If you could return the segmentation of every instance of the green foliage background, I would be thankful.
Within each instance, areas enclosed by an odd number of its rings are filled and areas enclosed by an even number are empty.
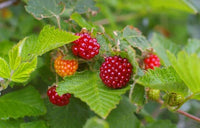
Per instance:
[[[6,83],[3,85],[6,89],[1,91],[0,102],[0,128],[7,128],[82,128],[166,128],[175,128],[200,127],[197,123],[173,112],[166,109],[158,110],[160,105],[153,102],[146,103],[145,91],[145,87],[157,88],[166,93],[175,92],[185,96],[194,95],[191,100],[185,103],[180,109],[198,116],[200,115],[199,107],[200,75],[200,14],[200,2],[196,0],[160,0],[57,0],[23,0],[17,4],[0,10],[0,77],[9,81],[9,87]],[[58,107],[51,104],[46,95],[47,88],[56,82],[55,73],[51,71],[51,53],[56,51],[57,48],[70,43],[79,38],[71,34],[81,30],[82,26],[93,31],[92,34],[97,36],[98,41],[103,48],[100,50],[100,54],[113,55],[111,48],[117,41],[121,41],[120,50],[127,50],[128,52],[120,53],[121,56],[126,56],[134,67],[134,72],[138,78],[130,101],[128,98],[128,91],[132,83],[125,88],[118,90],[111,90],[105,87],[98,76],[98,72],[87,71],[78,73],[71,77],[68,77],[63,80],[60,78],[59,88],[57,90],[60,95],[69,92],[73,94],[69,105],[62,107]],[[163,67],[161,69],[151,70],[144,75],[135,59],[138,55],[138,51],[144,51],[152,46],[161,59]],[[98,55],[92,68],[97,70],[102,61]],[[140,34],[129,26],[137,27],[143,33]],[[104,35],[98,35],[99,32],[104,33]],[[63,30],[58,29],[59,25]]]

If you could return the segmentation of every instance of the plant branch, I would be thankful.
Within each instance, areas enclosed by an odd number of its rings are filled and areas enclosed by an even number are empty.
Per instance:
[[[200,118],[190,114],[181,110],[176,110],[176,112],[185,116],[198,122],[200,122]],[[156,101],[162,105],[165,103],[161,100]]]
[[[61,29],[60,18],[59,16],[55,16],[56,18],[59,29]]]
[[[129,100],[132,101],[132,95],[134,87],[136,83],[135,75],[133,78],[134,82],[131,86],[131,88],[129,94]]]

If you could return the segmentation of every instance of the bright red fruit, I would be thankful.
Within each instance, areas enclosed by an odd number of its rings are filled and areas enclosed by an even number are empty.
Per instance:
[[[100,70],[100,77],[105,85],[111,88],[121,88],[125,86],[129,81],[131,77],[132,71],[132,67],[131,62],[130,64],[126,58],[122,58],[118,56],[112,56],[114,57],[109,57],[105,58],[105,62],[101,65]]]
[[[88,33],[76,33],[75,35],[79,36],[81,37],[77,40],[72,43],[74,43],[72,47],[72,51],[74,55],[82,57],[84,59],[88,60],[94,57],[94,56],[99,54],[99,52],[100,46],[98,42],[97,44],[97,40],[96,38],[92,38]]]
[[[72,95],[68,93],[61,95],[63,96],[59,96],[56,91],[56,86],[52,86],[52,87],[48,89],[47,94],[51,103],[56,105],[59,106],[63,106],[68,104],[69,102],[69,100],[71,96]]]
[[[73,75],[76,71],[78,67],[78,61],[76,60],[65,60],[61,59],[63,58],[62,56],[58,56],[54,62],[54,68],[57,74],[62,77]]]
[[[149,57],[145,58],[144,61],[145,66],[145,70],[150,69],[154,69],[154,67],[160,67],[160,60],[157,55],[151,54],[150,53]]]

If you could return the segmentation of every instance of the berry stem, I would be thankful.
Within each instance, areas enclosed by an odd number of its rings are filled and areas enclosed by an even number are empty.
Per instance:
[[[200,118],[190,114],[184,111],[180,110],[176,110],[176,112],[185,116],[198,122],[200,122]],[[161,100],[156,101],[162,105],[165,103]]]
[[[133,90],[135,86],[136,82],[135,75],[133,77],[134,82],[131,86],[131,88],[129,94],[129,100],[132,101],[132,98]]]

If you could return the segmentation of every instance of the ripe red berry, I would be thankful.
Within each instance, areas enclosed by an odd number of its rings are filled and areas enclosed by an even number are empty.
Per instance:
[[[61,95],[63,96],[59,96],[56,91],[56,86],[52,86],[52,87],[48,89],[47,94],[51,103],[59,106],[63,106],[68,104],[69,102],[69,100],[71,96],[72,95],[68,93]]]
[[[145,58],[144,61],[145,66],[145,70],[150,69],[154,69],[154,67],[159,67],[160,65],[160,60],[157,55],[151,54],[150,53],[149,57]]]
[[[94,56],[99,54],[99,52],[100,46],[98,42],[97,44],[97,40],[96,38],[92,38],[88,33],[76,33],[77,36],[79,36],[81,37],[77,40],[72,43],[74,43],[72,47],[72,51],[74,55],[79,56],[83,58],[88,60],[94,57]]]
[[[54,67],[57,74],[62,77],[73,75],[76,71],[78,67],[78,61],[74,60],[65,60],[61,59],[63,58],[62,56],[58,56],[54,62]]]
[[[118,56],[112,56],[114,57],[109,57],[105,58],[105,62],[101,65],[100,70],[100,77],[105,85],[111,88],[121,88],[125,86],[129,81],[131,77],[132,71],[132,67],[131,62],[130,64],[126,58],[122,58]]]

